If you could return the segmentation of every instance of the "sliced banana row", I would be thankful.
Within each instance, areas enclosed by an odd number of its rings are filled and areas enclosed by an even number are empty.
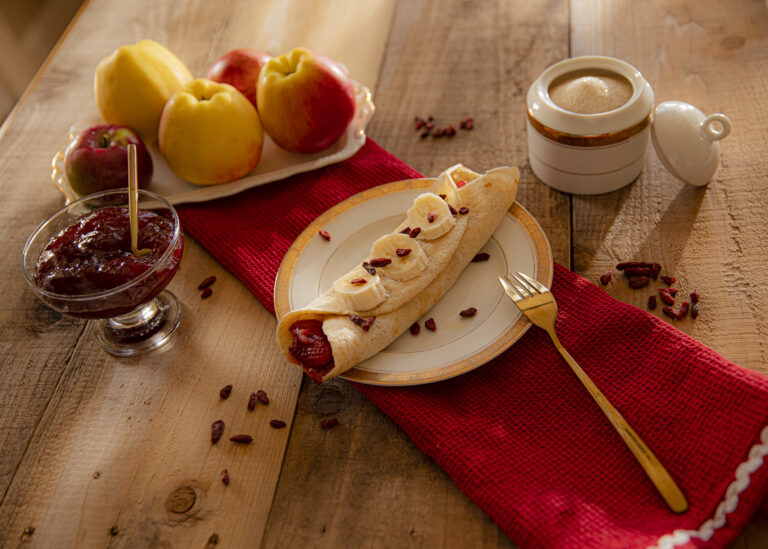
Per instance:
[[[406,281],[414,278],[426,269],[429,259],[418,239],[401,233],[391,233],[381,237],[372,246],[369,261],[376,275],[360,265],[334,282],[334,288],[344,301],[348,309],[361,312],[367,311],[381,304],[388,296],[379,272],[396,281]],[[461,200],[454,176],[463,175],[471,176],[463,166],[458,165],[443,173],[434,188],[436,193],[430,192],[419,195],[407,213],[407,224],[412,229],[419,228],[418,238],[426,240],[434,240],[448,233],[456,223],[453,212],[461,208]]]
[[[385,300],[387,296],[386,291],[378,274],[373,275],[360,266],[354,269],[334,282],[333,287],[336,291],[343,299],[348,309],[355,311],[365,311],[374,308]]]
[[[419,242],[402,233],[392,233],[379,238],[373,245],[370,254],[372,258],[381,259],[388,259],[392,262],[379,268],[389,277],[395,280],[402,281],[413,278],[426,268],[428,260],[427,256]]]
[[[419,237],[429,240],[435,239],[445,234],[452,229],[455,224],[455,220],[447,202],[437,195],[432,193],[426,193],[418,196],[415,200],[412,207],[408,210],[407,215],[408,223],[411,228],[420,228]]]

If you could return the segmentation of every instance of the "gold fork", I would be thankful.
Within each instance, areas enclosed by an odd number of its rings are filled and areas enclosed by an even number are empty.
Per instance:
[[[687,510],[688,504],[685,497],[670,475],[656,457],[622,416],[613,406],[561,344],[555,331],[555,323],[557,316],[557,305],[553,296],[548,288],[525,274],[519,272],[506,277],[498,277],[507,295],[512,299],[523,314],[534,324],[548,333],[558,351],[574,372],[625,443],[673,512],[681,513]]]

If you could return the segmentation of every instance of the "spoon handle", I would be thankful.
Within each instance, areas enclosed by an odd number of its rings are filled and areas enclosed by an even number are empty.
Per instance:
[[[137,167],[136,144],[128,144],[128,167],[129,189],[129,216],[131,245],[131,249],[134,256],[139,257],[150,252],[150,249],[138,249],[138,192]]]

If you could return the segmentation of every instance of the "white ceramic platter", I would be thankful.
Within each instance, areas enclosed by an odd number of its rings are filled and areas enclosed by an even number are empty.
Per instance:
[[[286,178],[295,174],[309,171],[344,160],[352,156],[364,145],[366,137],[365,130],[375,109],[369,88],[354,81],[357,105],[355,116],[346,131],[336,143],[327,149],[313,154],[290,153],[278,147],[266,134],[261,158],[256,168],[249,174],[233,182],[207,186],[198,186],[183,180],[173,173],[164,161],[156,143],[149,146],[153,161],[154,172],[150,190],[165,197],[168,201],[175,205],[194,202],[202,202],[233,195],[250,188]],[[65,195],[68,204],[79,197],[70,187],[63,170],[63,161],[65,145],[54,157],[52,164],[52,180],[55,187]],[[76,121],[70,130],[70,140],[79,132],[88,127],[105,123],[95,111]]]
[[[552,280],[553,268],[551,249],[542,229],[528,211],[516,202],[481,251],[489,253],[490,259],[484,262],[470,263],[454,285],[420,321],[421,331],[416,337],[407,331],[382,351],[345,373],[342,377],[358,382],[381,385],[412,385],[446,379],[471,370],[487,362],[508,348],[523,335],[530,325],[502,290],[498,277],[509,272],[523,271],[550,287]],[[279,319],[289,311],[306,305],[367,256],[371,245],[377,238],[392,231],[403,219],[414,198],[433,183],[433,179],[417,179],[386,184],[358,194],[335,206],[320,216],[297,238],[281,264],[275,283],[275,308]],[[458,312],[473,306],[479,311],[474,317],[462,318]],[[424,328],[424,319],[435,318],[437,330],[432,332]],[[327,242],[317,234],[320,228],[329,232],[332,240]]]

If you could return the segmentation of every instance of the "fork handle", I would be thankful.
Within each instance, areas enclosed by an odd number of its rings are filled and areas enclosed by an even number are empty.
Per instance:
[[[685,497],[680,489],[665,468],[618,411],[609,401],[562,345],[554,331],[547,331],[560,354],[566,361],[608,419],[646,473],[671,510],[677,513],[685,512],[689,507]]]

